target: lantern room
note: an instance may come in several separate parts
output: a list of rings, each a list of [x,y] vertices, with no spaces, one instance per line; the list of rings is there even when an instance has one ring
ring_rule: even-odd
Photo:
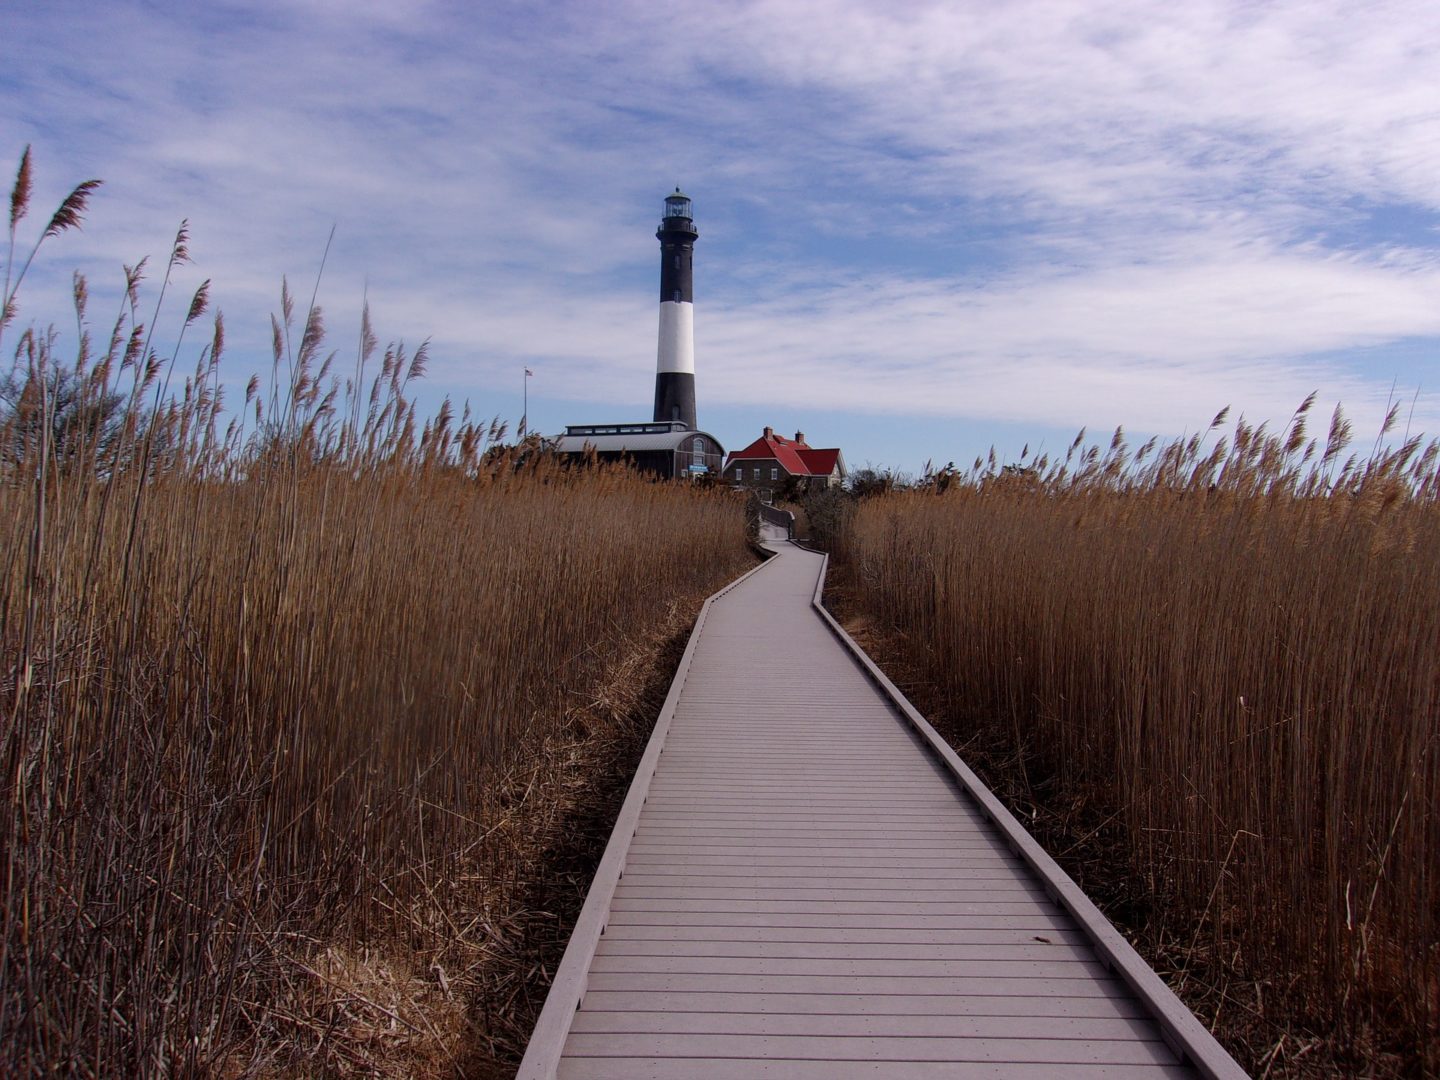
[[[692,200],[677,188],[674,193],[666,197],[664,217],[668,219],[677,218],[692,219]]]

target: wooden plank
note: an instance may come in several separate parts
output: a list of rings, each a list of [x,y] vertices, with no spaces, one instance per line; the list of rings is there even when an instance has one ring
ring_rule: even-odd
[[[794,853],[796,857],[843,857],[858,858],[881,857],[886,851],[895,856],[952,857],[964,859],[967,851],[994,855],[993,849],[964,845],[964,840],[944,836],[895,838],[825,834],[779,834],[772,832],[749,832],[739,828],[717,833],[705,833],[679,829],[647,828],[634,834],[635,850],[654,853],[691,851],[698,854],[707,853],[741,852],[751,847],[757,854],[778,857]]]
[[[762,831],[806,835],[812,832],[834,834],[863,839],[876,834],[885,839],[898,833],[908,836],[958,839],[984,836],[985,832],[978,821],[947,820],[930,817],[906,818],[902,827],[889,829],[885,820],[834,820],[821,816],[791,817],[763,815],[755,817],[715,819],[677,815],[673,817],[665,806],[656,807],[637,825],[642,831],[683,830],[693,834],[703,834],[741,828],[747,831]],[[886,813],[886,807],[876,806],[875,813],[877,817]]]
[[[882,994],[868,993],[832,995],[737,991],[608,990],[592,986],[586,995],[581,1013],[591,1010],[684,1013],[732,1012],[737,1014],[938,1017],[991,1016],[1014,1017],[1045,1021],[1051,1018],[1084,1017],[1149,1018],[1145,1008],[1133,998],[1100,996],[1070,997],[1057,994],[1043,997],[1030,997],[977,993],[962,996],[951,994]],[[1036,1031],[1048,1029],[1048,1023],[1037,1023]]]
[[[713,885],[743,887],[753,890],[775,887],[810,887],[845,889],[891,886],[906,889],[913,887],[941,888],[975,882],[1016,883],[1013,868],[998,863],[981,868],[959,868],[947,871],[933,869],[898,872],[888,866],[866,874],[860,867],[826,872],[813,867],[790,868],[788,873],[778,867],[756,868],[708,867],[703,874],[694,872],[700,868],[677,868],[662,872],[646,872],[646,867],[628,863],[624,877],[629,887],[634,888],[646,885],[705,887]]]
[[[933,808],[917,808],[906,806],[888,806],[819,808],[810,806],[727,808],[720,801],[710,805],[698,800],[692,805],[656,806],[641,825],[655,820],[671,826],[740,825],[812,826],[838,828],[862,828],[885,824],[894,826],[894,831],[909,832],[912,825],[917,828],[944,826],[951,830],[963,830],[963,836],[991,840],[978,817],[973,819],[937,817]],[[749,796],[742,792],[730,794],[730,802],[749,802]]]
[[[928,940],[921,943],[904,943],[891,941],[863,942],[850,938],[827,942],[800,941],[712,940],[696,940],[691,938],[639,939],[606,933],[597,948],[596,956],[724,957],[757,959],[910,960],[946,963],[961,961],[1046,961],[1055,959],[1093,963],[1095,957],[1084,941],[1065,943],[1038,943],[1031,934],[1018,942],[1001,944],[949,944]]]
[[[950,779],[931,768],[905,768],[904,757],[913,755],[914,741],[909,739],[898,742],[868,743],[848,735],[838,749],[832,729],[825,737],[768,736],[759,732],[737,732],[723,737],[727,740],[742,739],[765,739],[765,752],[720,749],[721,744],[699,744],[681,743],[665,751],[660,763],[669,772],[686,772],[709,778],[764,781],[776,779],[784,766],[802,765],[808,768],[809,775],[822,776],[826,766],[864,765],[869,759],[882,770],[873,779],[897,783],[947,783]]]
[[[602,1010],[586,1006],[574,1017],[571,1032],[619,1034],[628,1033],[848,1036],[861,1035],[876,1037],[998,1039],[1036,1038],[1037,1025],[1031,1017],[1007,1015],[991,1016],[888,1015],[867,1013],[833,1014],[660,1011]],[[1092,1041],[1124,1039],[1158,1043],[1159,1031],[1147,1017],[1098,1016],[1064,1016],[1048,1018],[1038,1037],[1049,1040],[1079,1040]]]
[[[733,1059],[609,1058],[578,1057],[565,1059],[560,1080],[757,1080],[861,1080],[868,1077],[895,1080],[1055,1080],[1058,1067],[1048,1064],[1021,1063],[853,1062],[842,1065],[832,1061],[804,1061],[790,1060],[759,1062]],[[1073,1064],[1064,1066],[1062,1075],[1073,1080],[1165,1080],[1194,1076],[1189,1070],[1174,1066],[1136,1065],[1089,1065]]]
[[[844,794],[837,791],[818,790],[808,794],[800,784],[797,789],[793,785],[788,793],[754,797],[745,799],[754,807],[767,809],[804,808],[908,807],[929,809],[938,817],[951,811],[954,800],[950,795],[923,795],[903,793],[869,792],[860,789]],[[714,803],[723,804],[724,800],[717,797],[687,799],[677,794],[658,794],[647,802],[655,812],[669,807],[704,806]],[[979,819],[968,813],[954,815],[956,821],[967,825]]]
[[[858,825],[796,825],[784,822],[744,824],[719,823],[712,825],[668,821],[663,815],[653,815],[648,822],[641,822],[634,836],[643,839],[661,839],[667,837],[708,839],[734,837],[760,842],[773,838],[805,842],[813,840],[874,841],[887,842],[897,831],[880,824],[869,828]],[[922,822],[904,826],[903,833],[907,838],[930,840],[937,843],[977,835],[975,831],[956,825]]]
[[[650,802],[648,814],[638,823],[641,828],[691,828],[695,830],[734,825],[748,827],[769,826],[773,829],[799,828],[807,823],[813,828],[844,832],[874,832],[892,821],[902,823],[889,831],[891,835],[945,836],[955,839],[996,839],[981,817],[945,816],[942,809],[879,799],[856,803],[827,805],[818,801],[807,804],[800,802],[774,803],[753,798],[744,792],[732,794],[729,800],[753,803],[751,811],[731,814],[722,810],[723,803],[699,798],[687,806],[677,802]]]
[[[740,808],[753,799],[752,810],[762,807],[788,807],[845,811],[876,803],[889,804],[907,809],[912,813],[928,813],[935,818],[983,816],[975,809],[957,801],[956,791],[928,785],[866,786],[861,780],[848,778],[833,772],[821,780],[810,780],[802,775],[792,775],[788,781],[762,786],[740,782],[713,783],[693,778],[664,778],[661,786],[649,796],[654,804],[693,808]]]
[[[1127,996],[1124,983],[1081,975],[1073,978],[987,977],[983,976],[835,975],[819,979],[809,975],[616,972],[591,972],[589,990],[648,990],[670,992],[694,991],[764,993],[807,993],[822,996],[874,995],[976,995],[1042,998],[1049,996],[1114,998]]]
[[[725,776],[703,769],[658,769],[651,790],[658,794],[687,793],[694,795],[731,795],[742,792],[771,793],[801,790],[819,795],[850,795],[858,791],[879,795],[912,795],[918,791],[955,798],[955,790],[936,779],[907,780],[899,770],[874,769],[874,763],[859,759],[847,767],[859,771],[864,778],[850,779],[823,772],[799,773],[794,769],[777,769],[772,774],[753,769],[737,768],[733,776]]]
[[[973,1062],[963,1063],[881,1061],[848,1063],[842,1068],[833,1061],[775,1061],[762,1063],[736,1059],[612,1058],[566,1057],[558,1080],[757,1080],[871,1080],[1057,1080],[1057,1067],[1050,1064]],[[1062,1073],[1068,1080],[1193,1080],[1193,1071],[1177,1066],[1067,1064]]]
[[[831,770],[862,770],[871,762],[881,771],[873,773],[866,771],[864,779],[878,784],[952,786],[949,778],[927,767],[915,768],[913,742],[851,745],[850,737],[845,736],[844,750],[834,750],[836,733],[832,730],[826,739],[807,742],[790,736],[783,740],[769,740],[738,732],[728,738],[747,740],[744,753],[727,752],[711,747],[665,751],[661,763],[666,774],[687,774],[708,779],[768,782],[783,780],[787,769],[803,770],[797,775],[822,778]],[[911,759],[907,777],[906,756]]]
[[[657,794],[648,800],[652,815],[670,810],[689,812],[724,809],[744,802],[751,812],[807,812],[815,816],[869,810],[896,810],[938,823],[950,823],[973,831],[983,823],[983,815],[964,806],[957,813],[954,794],[924,796],[912,793],[854,790],[846,792],[835,786],[810,788],[797,782],[781,793],[769,793],[743,788],[731,788],[696,791],[685,797],[678,789]]]
[[[971,856],[981,860],[994,859],[998,853],[984,847],[940,844],[879,846],[869,845],[857,848],[842,845],[808,844],[801,842],[769,841],[751,846],[742,841],[646,840],[637,838],[627,858],[656,862],[672,856],[703,860],[710,856],[739,860],[752,857],[760,861],[755,865],[765,865],[764,860],[779,860],[779,865],[807,865],[784,861],[792,858],[813,860],[808,865],[841,868],[846,865],[898,866],[918,859],[954,865],[969,865]]]
[[[701,810],[745,809],[754,812],[764,809],[807,810],[812,813],[854,811],[877,804],[940,820],[983,820],[982,814],[962,805],[957,809],[955,792],[940,790],[928,792],[911,786],[893,790],[865,787],[857,782],[834,779],[814,784],[793,776],[788,784],[765,789],[739,784],[708,786],[666,781],[666,785],[650,794],[647,801],[657,809],[669,807],[694,812]]]
[[[840,1035],[816,1036],[683,1033],[596,1033],[571,1031],[565,1053],[579,1057],[632,1057],[771,1060],[776,1059],[845,1062],[870,1061],[990,1062],[1041,1063],[1062,1066],[1078,1064],[1176,1065],[1176,1055],[1158,1039],[1072,1040],[1022,1038],[928,1038]]]
[[[736,825],[747,826],[766,824],[803,827],[808,826],[846,827],[882,824],[894,826],[896,831],[907,831],[910,823],[918,826],[934,823],[934,814],[928,811],[914,811],[903,808],[875,808],[870,810],[846,809],[834,811],[817,811],[809,809],[793,809],[768,812],[760,809],[748,810],[708,810],[696,808],[670,809],[656,816],[668,825]],[[983,831],[977,828],[966,835],[983,836]]]
[[[852,846],[842,842],[828,843],[820,839],[809,841],[780,838],[768,838],[762,842],[757,838],[697,838],[636,836],[630,855],[660,860],[669,855],[685,855],[699,859],[709,855],[743,858],[752,853],[760,859],[814,858],[816,866],[839,867],[845,864],[825,861],[829,859],[861,860],[866,865],[888,865],[884,860],[957,860],[964,866],[969,855],[993,859],[997,853],[984,847],[930,842],[897,842],[888,847],[871,844]]]
[[[848,850],[836,850],[769,854],[753,852],[748,845],[741,845],[731,852],[718,852],[713,849],[724,845],[707,844],[705,852],[686,857],[677,852],[631,852],[641,862],[682,868],[692,862],[707,866],[742,866],[817,867],[840,870],[847,866],[902,869],[928,866],[961,867],[988,865],[1003,865],[1016,869],[1023,867],[1008,849],[982,837],[962,842],[948,842],[928,851],[898,850],[879,845],[864,845]],[[655,846],[669,849],[688,845],[663,844]]]
[[[638,884],[626,878],[616,890],[616,896],[628,899],[683,900],[758,900],[780,902],[826,900],[849,903],[867,902],[888,903],[899,900],[911,905],[944,904],[971,901],[981,902],[997,897],[1011,901],[1039,900],[1044,896],[1043,888],[1032,883],[1013,879],[996,882],[973,883],[946,888],[910,888],[901,883],[883,887],[859,887],[824,884],[808,887],[801,885],[774,885],[762,888],[746,884],[694,885]]]
[[[1006,850],[982,845],[963,849],[947,848],[945,854],[936,856],[881,853],[883,849],[855,855],[801,855],[767,856],[748,853],[688,855],[675,853],[659,854],[631,851],[626,865],[659,869],[665,866],[681,873],[687,866],[703,866],[720,871],[727,867],[747,869],[760,867],[833,869],[838,872],[850,868],[899,873],[930,868],[956,868],[993,865],[1015,867],[1018,861]]]
[[[772,783],[750,783],[736,779],[719,782],[696,775],[658,777],[653,799],[711,804],[718,808],[727,804],[739,810],[749,798],[775,807],[791,803],[800,805],[824,803],[827,810],[847,810],[859,805],[856,800],[910,804],[912,813],[965,817],[980,811],[957,801],[955,792],[935,785],[919,784],[867,784],[857,777],[847,777],[832,769],[822,777],[813,778],[797,772],[782,780],[779,773]],[[864,768],[856,765],[856,773]]]
[[[846,835],[827,831],[796,828],[792,830],[733,827],[719,832],[694,832],[679,825],[649,825],[634,833],[636,848],[649,851],[713,851],[717,848],[741,848],[754,844],[756,849],[780,855],[789,853],[819,855],[856,851],[863,855],[885,851],[910,853],[920,851],[936,854],[959,854],[976,848],[962,848],[955,838],[944,835],[923,834],[891,841],[883,835]],[[1025,876],[1030,884],[1038,885],[1031,876]],[[978,848],[993,855],[994,850]]]
[[[760,978],[769,976],[806,980],[820,992],[826,992],[832,978],[969,979],[1033,980],[1044,983],[1067,979],[1106,979],[1106,970],[1091,957],[1082,959],[1064,958],[1052,960],[952,960],[936,958],[905,959],[890,957],[879,959],[844,957],[839,959],[778,957],[670,955],[623,955],[597,950],[591,964],[592,976],[597,973],[615,974],[737,976]],[[1044,988],[1032,986],[1026,993],[1038,997]]]
[[[907,912],[892,916],[870,912],[858,914],[840,912],[786,911],[745,912],[730,909],[693,911],[620,907],[612,910],[608,926],[653,926],[750,928],[755,927],[852,929],[912,929],[923,931],[970,929],[1022,930],[1047,936],[1051,930],[1073,929],[1074,923],[1062,911],[1032,905],[1012,905],[1023,910],[997,913],[992,906],[980,905],[974,912],[919,915]]]
[[[919,917],[945,915],[1017,915],[1046,912],[1049,907],[1021,898],[1010,900],[947,900],[919,903],[891,900],[782,899],[633,897],[618,892],[611,907],[612,912],[641,911],[691,912],[714,914],[734,914],[753,913],[829,915],[894,916]]]
[[[726,943],[759,946],[767,943],[804,944],[848,943],[861,947],[890,944],[904,947],[947,948],[955,946],[1037,945],[1043,948],[1085,943],[1089,940],[1077,930],[1046,927],[1040,934],[1029,928],[983,927],[918,928],[907,926],[902,927],[758,926],[639,924],[611,922],[603,935],[599,949],[625,942],[686,942],[691,944]]]
[[[711,749],[696,753],[667,751],[662,759],[660,776],[681,775],[721,781],[727,780],[774,784],[798,777],[792,770],[798,767],[804,771],[798,776],[822,779],[835,769],[863,771],[862,783],[875,786],[953,788],[946,777],[934,772],[915,768],[913,744],[908,743],[854,747],[847,744],[844,753],[826,752],[819,741],[812,746],[803,746],[794,739],[787,739],[782,743],[763,744],[753,739],[746,754],[729,754]],[[828,739],[833,740],[836,734],[832,731]],[[742,734],[731,738],[748,738]]]
[[[765,876],[794,881],[798,879],[867,881],[879,885],[930,880],[946,882],[1014,880],[1016,867],[1001,854],[981,851],[968,858],[941,857],[909,858],[874,855],[831,860],[814,856],[795,856],[808,861],[794,861],[784,856],[761,856],[634,852],[627,859],[623,874],[632,878],[675,879],[696,875],[708,878],[756,879]]]

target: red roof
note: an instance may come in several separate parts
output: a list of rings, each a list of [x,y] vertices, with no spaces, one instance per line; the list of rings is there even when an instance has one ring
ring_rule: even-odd
[[[798,451],[800,457],[806,464],[811,475],[825,476],[831,474],[836,467],[840,456],[839,448],[821,449],[813,449],[807,447]]]
[[[727,460],[726,467],[738,460],[774,459],[792,476],[828,476],[834,469],[840,454],[840,449],[817,449],[809,447],[803,440],[792,440],[773,433],[772,429],[767,428],[762,436],[743,449],[731,452]]]

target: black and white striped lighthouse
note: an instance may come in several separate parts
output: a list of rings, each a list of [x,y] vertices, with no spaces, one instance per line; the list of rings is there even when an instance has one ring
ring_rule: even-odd
[[[693,223],[691,199],[676,188],[674,193],[666,197],[664,217],[656,233],[662,248],[659,329],[654,421],[681,421],[691,430],[697,429],[694,375],[693,306],[692,277],[693,245],[699,234]]]

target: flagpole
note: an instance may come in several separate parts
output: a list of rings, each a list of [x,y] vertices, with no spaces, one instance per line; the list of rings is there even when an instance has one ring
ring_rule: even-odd
[[[519,437],[523,441],[528,431],[528,380],[533,374],[527,365],[521,368],[523,372],[522,385],[522,416],[520,424]]]

